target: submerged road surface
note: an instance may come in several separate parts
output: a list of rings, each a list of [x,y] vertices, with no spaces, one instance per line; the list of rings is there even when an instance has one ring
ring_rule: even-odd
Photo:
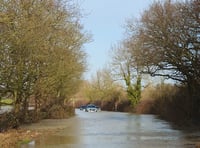
[[[21,145],[21,148],[193,148],[198,141],[200,141],[200,132],[189,131],[185,132],[184,131],[176,130],[171,127],[169,123],[162,120],[157,119],[155,115],[138,115],[126,113],[110,112],[100,112],[90,113],[81,111],[77,109],[75,117],[69,119],[59,120],[44,120],[39,123],[31,125],[31,126],[27,128],[49,128],[57,126],[61,126],[63,129],[53,135],[46,136],[41,138],[26,145]]]

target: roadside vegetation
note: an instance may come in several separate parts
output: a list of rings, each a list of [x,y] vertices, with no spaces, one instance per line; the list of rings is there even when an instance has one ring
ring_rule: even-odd
[[[158,84],[155,86],[149,86],[143,90],[142,97],[140,102],[136,107],[136,113],[143,114],[154,114],[159,115],[160,118],[170,121],[173,123],[176,123],[179,127],[184,126],[191,126],[195,124],[193,123],[198,123],[198,119],[194,118],[191,118],[192,109],[191,107],[192,103],[190,99],[191,99],[189,93],[185,87],[168,84],[160,83],[162,84]]]
[[[200,3],[198,0],[182,1],[175,1],[168,0],[164,1],[159,1],[152,3],[147,10],[144,11],[139,19],[130,18],[126,23],[125,29],[126,36],[119,44],[112,49],[114,54],[112,65],[114,65],[113,72],[117,79],[116,80],[124,81],[126,85],[126,91],[133,107],[140,113],[153,113],[159,115],[165,119],[184,124],[188,123],[196,124],[200,124],[200,90],[200,27],[199,29],[200,23]],[[153,77],[160,77],[163,79],[167,79],[171,81],[172,85],[161,83],[148,90],[148,95],[144,97],[140,94],[144,94],[147,88],[141,90],[141,84],[145,84],[145,78],[148,74]]]
[[[13,107],[13,111],[5,114],[1,115],[0,120],[1,125],[0,127],[2,132],[8,128],[16,128],[20,126],[20,124],[34,122],[40,119],[52,117],[61,118],[67,117],[74,113],[73,108],[69,106],[67,102],[76,91],[81,81],[82,75],[86,68],[86,53],[82,50],[83,44],[89,41],[89,36],[84,32],[83,27],[80,22],[81,15],[78,8],[70,1],[66,0],[61,1],[57,0],[47,0],[43,1],[37,0],[31,0],[27,1],[21,0],[1,0],[0,3],[0,81],[0,96],[1,104],[7,104],[12,102]],[[30,106],[34,106],[34,109],[30,110]]]
[[[128,105],[130,111],[140,113],[149,113],[156,114],[165,119],[183,125],[196,124],[200,123],[200,71],[200,17],[200,4],[198,0],[182,1],[174,1],[167,0],[163,1],[157,1],[151,4],[148,9],[144,11],[139,19],[130,18],[125,25],[125,37],[116,45],[111,48],[112,55],[111,56],[112,60],[109,66],[108,70],[99,71],[90,82],[85,83],[86,86],[85,95],[81,94],[82,97],[85,97],[86,102],[98,102],[104,108],[105,102],[115,108],[115,105],[122,101],[127,101],[126,108]],[[160,83],[156,82],[150,83],[147,79],[152,79],[148,77],[158,77],[163,81]],[[171,84],[165,83],[167,79]]]
[[[0,133],[12,128],[18,129],[21,124],[36,122],[41,119],[48,118],[65,118],[74,115],[74,108],[84,104],[93,103],[99,106],[104,110],[115,111],[121,111],[150,114],[155,114],[166,120],[173,122],[180,126],[199,125],[200,121],[200,29],[200,3],[198,0],[180,1],[173,1],[169,0],[153,2],[148,9],[144,11],[139,19],[130,18],[125,25],[125,37],[116,45],[112,47],[111,63],[108,68],[97,71],[95,75],[88,82],[82,79],[83,74],[86,70],[86,54],[83,50],[83,45],[90,40],[89,35],[83,30],[83,26],[80,22],[81,16],[79,9],[74,5],[71,0],[47,0],[43,1],[39,0],[0,0],[0,7],[0,106],[7,105],[12,105],[14,110],[0,115]],[[156,82],[150,83],[145,79],[148,77],[159,77],[163,80],[167,79],[171,81],[171,84],[163,82],[159,83]],[[31,134],[27,136],[25,132],[18,134],[19,131],[14,131],[19,135],[25,134],[24,138],[15,140],[15,142],[19,140],[23,142],[29,141]],[[1,139],[16,136],[12,133],[0,134]],[[11,148],[12,142],[6,146]],[[0,144],[4,144],[1,140]]]
[[[111,49],[111,62],[108,68],[97,71],[95,75],[88,81],[82,79],[82,75],[86,70],[86,54],[81,47],[90,39],[80,22],[81,15],[78,8],[72,4],[71,0],[48,0],[44,1],[38,0],[0,0],[0,98],[1,105],[13,104],[13,111],[0,116],[0,130],[3,131],[10,128],[18,128],[21,124],[35,122],[41,119],[48,118],[66,118],[74,114],[74,108],[84,104],[93,103],[100,106],[102,110],[117,111],[129,111],[139,113],[146,113],[157,114],[162,118],[180,124],[187,125],[200,123],[200,46],[200,4],[198,0],[182,1],[173,1],[169,0],[153,2],[148,9],[144,11],[139,19],[130,18],[125,25],[125,37]],[[145,79],[148,77],[159,77],[163,80],[170,80],[172,84],[154,82],[151,84]],[[35,108],[30,110],[31,105]]]
[[[74,97],[75,103],[76,101],[75,106],[78,107],[86,104],[93,103],[96,105],[100,106],[102,110],[113,111],[130,111],[131,107],[130,106],[130,102],[127,98],[127,95],[124,89],[121,85],[121,84],[115,82],[110,73],[110,69],[106,68],[98,71],[97,71],[96,75],[94,75],[90,81],[84,81],[81,86],[79,93],[77,93]]]

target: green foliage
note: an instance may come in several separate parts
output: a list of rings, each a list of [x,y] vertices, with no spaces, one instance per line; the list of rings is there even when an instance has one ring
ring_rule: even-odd
[[[24,140],[20,140],[17,144],[19,146],[24,145],[22,144],[27,144],[31,142],[31,139],[22,139]]]
[[[132,108],[134,109],[137,104],[138,104],[141,98],[141,77],[139,76],[138,75],[136,83],[132,85],[131,82],[127,87],[127,94],[129,98],[129,99],[131,102]]]
[[[8,105],[12,105],[13,103],[13,99],[2,99],[1,101],[0,99],[0,104]]]
[[[127,95],[127,96],[131,103],[132,109],[134,109],[135,105],[139,102],[141,95],[141,81],[142,77],[141,74],[142,66],[138,66],[137,61],[136,63],[136,58],[133,58],[132,54],[131,56],[131,49],[127,47],[126,42],[122,42],[119,47],[117,47],[113,48],[112,65],[112,75],[113,75],[115,80],[117,81],[124,82],[125,84]]]

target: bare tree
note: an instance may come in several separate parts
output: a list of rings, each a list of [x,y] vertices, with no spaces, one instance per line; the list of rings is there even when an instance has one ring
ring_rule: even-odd
[[[195,116],[199,113],[200,97],[199,99],[200,77],[200,39],[199,41],[200,33],[200,5],[199,1],[195,0],[188,1],[184,2],[172,2],[169,0],[162,2],[156,2],[151,5],[150,8],[143,13],[139,24],[136,29],[133,22],[129,21],[128,28],[131,35],[129,39],[129,47],[132,47],[132,56],[136,58],[139,65],[145,66],[146,69],[143,72],[151,74],[153,76],[163,76],[167,78],[172,79],[181,83],[187,86],[191,96],[193,104],[192,108],[194,109],[192,115]],[[137,44],[141,48],[133,48],[135,44],[135,38],[138,38]]]
[[[109,109],[117,111],[118,104],[125,98],[126,98],[124,94],[125,94],[124,90],[120,84],[115,81],[114,80],[109,69],[105,68],[104,69],[97,71],[96,75],[93,76],[91,81],[88,83],[87,87],[84,91],[85,93],[85,97],[91,102],[98,102],[103,107],[105,107],[106,104],[110,106]],[[106,109],[108,109],[107,107]]]
[[[112,69],[112,73],[115,79],[115,80],[119,80],[125,82],[126,89],[129,99],[131,102],[132,107],[134,108],[135,106],[139,101],[141,97],[141,77],[140,68],[135,61],[135,60],[132,56],[130,51],[132,51],[128,49],[125,42],[123,43],[117,47],[113,48],[112,62],[111,65]]]

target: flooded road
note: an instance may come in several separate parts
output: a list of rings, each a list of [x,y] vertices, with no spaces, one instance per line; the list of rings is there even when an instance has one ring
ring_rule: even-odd
[[[33,141],[26,145],[22,145],[21,148],[94,148],[92,147],[99,148],[193,148],[198,141],[200,141],[200,133],[192,131],[185,132],[178,130],[173,129],[170,124],[162,120],[157,119],[154,115],[138,115],[126,113],[106,112],[89,113],[78,110],[76,110],[76,116],[72,118],[68,119],[60,120],[44,120],[39,123],[26,127],[30,129],[49,128],[59,127],[63,129],[59,131],[53,135],[49,135],[45,137],[41,137],[39,140]]]

